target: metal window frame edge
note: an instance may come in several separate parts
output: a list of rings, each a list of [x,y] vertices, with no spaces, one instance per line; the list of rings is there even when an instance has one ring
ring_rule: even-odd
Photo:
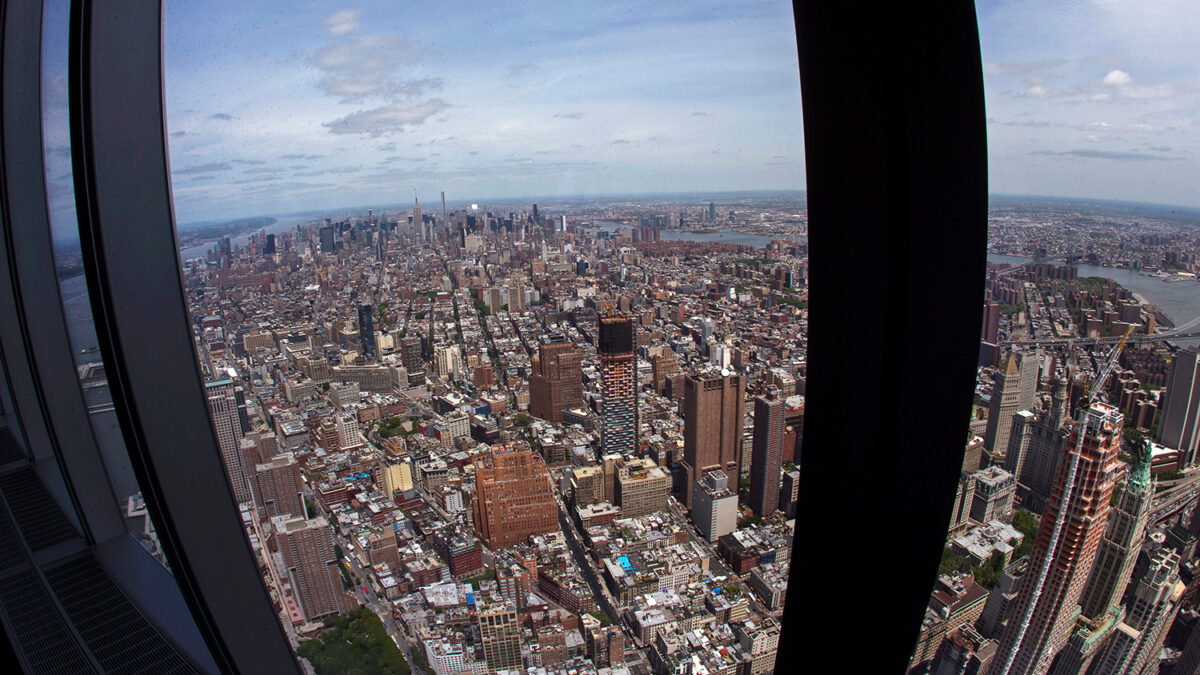
[[[76,0],[71,7],[69,98],[75,193],[84,262],[100,349],[107,365],[114,407],[152,518],[182,593],[219,669],[228,672],[299,672],[299,665],[263,583],[226,476],[208,410],[192,338],[180,271],[169,176],[162,80],[162,8],[158,0]]]

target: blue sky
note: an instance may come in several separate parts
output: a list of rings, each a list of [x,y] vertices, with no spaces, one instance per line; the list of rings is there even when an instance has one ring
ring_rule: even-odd
[[[410,202],[414,189],[431,202],[442,189],[452,201],[537,195],[804,188],[799,82],[790,4],[781,2],[609,2],[582,9],[571,3],[467,3],[185,2],[169,0],[164,8],[167,114],[177,222]],[[978,3],[988,117],[991,192],[1101,198],[1200,206],[1200,39],[1200,14],[1193,0],[992,0]],[[70,230],[70,177],[66,151],[65,0],[48,0],[45,50],[48,171],[56,231]]]
[[[1200,8],[1194,0],[1012,0],[978,3],[988,117],[990,188],[994,192],[1086,197],[1200,206],[1200,78],[1196,69],[1200,62]]]
[[[599,3],[584,10],[569,3],[357,3],[351,6],[322,3],[166,2],[165,7],[166,96],[173,185],[178,221],[411,201],[414,189],[431,201],[444,189],[448,198],[474,200],[532,195],[747,189],[803,189],[804,180],[799,81],[790,3]]]

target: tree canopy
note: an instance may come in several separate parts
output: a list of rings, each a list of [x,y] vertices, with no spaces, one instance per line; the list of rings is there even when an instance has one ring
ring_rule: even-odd
[[[408,675],[410,668],[401,651],[387,634],[381,621],[373,612],[363,606],[349,613],[325,618],[326,629],[313,638],[300,643],[297,652],[312,664],[318,675],[382,675],[393,674]]]

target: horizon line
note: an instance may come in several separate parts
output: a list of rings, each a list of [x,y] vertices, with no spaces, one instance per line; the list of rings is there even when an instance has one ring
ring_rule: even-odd
[[[733,195],[802,195],[807,203],[807,190],[803,188],[788,189],[703,191],[705,190],[602,193],[588,193],[565,195],[523,195],[508,197],[485,197],[447,201],[456,205],[475,203],[482,205],[524,202],[530,203],[579,200],[591,200],[607,198],[626,199],[637,197],[685,197],[708,196],[710,201]],[[1194,205],[1112,198],[1001,192],[989,192],[989,201],[997,198],[1041,200],[1071,202],[1075,201],[1134,207],[1151,207],[1170,210],[1179,209],[1193,212],[1200,217],[1200,205]],[[391,202],[380,204],[360,204],[352,206],[327,207],[297,211],[250,214],[232,217],[214,218],[175,224],[177,229],[194,226],[227,223],[251,218],[274,217],[291,217],[322,213],[365,211],[369,209],[382,211],[396,209],[403,210],[404,202]]]

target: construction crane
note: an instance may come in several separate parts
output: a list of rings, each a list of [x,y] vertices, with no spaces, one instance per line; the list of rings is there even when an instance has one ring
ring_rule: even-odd
[[[1062,530],[1067,518],[1066,514],[1074,488],[1075,478],[1086,432],[1087,411],[1098,396],[1101,388],[1111,373],[1134,325],[1130,325],[1118,343],[1112,350],[1088,392],[1079,412],[1076,446],[1070,456],[1068,470],[1060,502],[1060,506],[1048,545],[1042,559],[1033,593],[1022,618],[1012,649],[1006,654],[1001,668],[996,672],[1000,675],[1007,675],[1015,657],[1019,653],[1021,645],[1035,609],[1039,601]]]
[[[616,313],[616,307],[612,301],[608,297],[599,287],[597,283],[593,280],[593,286],[597,296],[603,304],[605,313],[604,317],[613,317]]]

